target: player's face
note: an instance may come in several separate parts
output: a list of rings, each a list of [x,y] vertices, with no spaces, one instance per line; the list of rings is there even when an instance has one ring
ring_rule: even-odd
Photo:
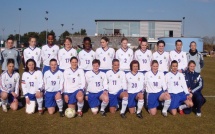
[[[100,42],[101,47],[103,48],[107,47],[108,43],[107,41],[106,43],[106,41],[102,39]]]
[[[182,43],[181,42],[177,42],[176,46],[176,50],[179,51],[181,51],[182,47]]]
[[[74,60],[71,60],[71,65],[72,69],[77,69],[78,65],[78,61],[76,59],[72,59]]]
[[[32,46],[36,46],[36,39],[35,38],[31,38],[30,42],[29,40],[29,45]]]
[[[164,44],[163,43],[159,43],[158,47],[158,51],[161,52],[165,51],[164,50]]]
[[[195,71],[195,67],[196,65],[192,63],[191,63],[188,68],[190,69],[188,70],[192,72]]]
[[[13,46],[13,41],[12,40],[8,40],[7,42],[7,46],[8,48],[12,48]]]
[[[133,64],[132,67],[132,71],[134,72],[138,72],[138,64]]]
[[[86,50],[90,50],[91,49],[91,45],[90,41],[85,41],[84,44],[84,46]]]
[[[34,68],[35,66],[33,62],[28,62],[27,68],[28,66],[29,70],[30,71],[34,71]]]
[[[148,45],[147,42],[142,42],[141,44],[141,48],[144,52],[146,50]]]
[[[158,70],[159,65],[156,63],[154,63],[151,67],[153,72],[157,72]]]
[[[15,64],[11,63],[7,65],[7,68],[9,72],[12,72],[14,69],[14,65]]]
[[[56,71],[57,69],[57,62],[56,61],[52,61],[50,64],[50,67],[52,71]]]
[[[65,48],[71,48],[72,46],[72,44],[67,38],[64,43],[65,44]]]
[[[91,66],[93,66],[93,70],[94,72],[98,72],[99,70],[99,65],[100,64],[96,63]]]
[[[123,40],[121,43],[121,47],[125,49],[128,47],[128,41],[127,40]]]
[[[173,72],[177,72],[178,68],[178,64],[177,63],[173,63],[171,66],[171,69]]]
[[[115,71],[119,70],[119,62],[114,62],[112,66],[113,70]]]
[[[191,43],[190,48],[192,51],[196,51],[196,44],[195,43]]]
[[[52,45],[54,41],[54,39],[52,35],[49,35],[47,39],[49,45]]]

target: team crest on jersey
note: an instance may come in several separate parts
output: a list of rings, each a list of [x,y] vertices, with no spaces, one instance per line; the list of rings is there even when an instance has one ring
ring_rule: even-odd
[[[38,55],[37,51],[36,54],[37,55]]]
[[[102,77],[101,78],[102,80]]]
[[[127,55],[130,57],[130,54]]]
[[[166,57],[163,58],[166,59]]]
[[[71,56],[74,56],[72,54],[71,52]]]
[[[80,75],[81,74],[76,75],[79,77]]]
[[[194,80],[194,83],[197,83],[197,80]]]
[[[51,51],[54,52],[55,52],[55,50]]]
[[[93,55],[90,56],[93,58]]]
[[[183,56],[182,54],[182,58],[185,58]]]
[[[9,56],[7,54],[3,54],[5,58],[6,57]]]
[[[8,81],[8,79],[5,80]]]
[[[110,53],[108,53],[108,56],[110,56]]]
[[[57,79],[60,79],[60,76],[58,75]]]
[[[149,55],[146,56],[149,57]]]
[[[36,79],[37,79],[36,75],[35,78]]]
[[[29,77],[26,78],[29,79]]]
[[[138,78],[138,81],[140,81],[140,78]]]
[[[14,80],[15,84],[17,81],[15,78]]]
[[[179,81],[181,79],[179,76]]]
[[[159,79],[161,79],[159,75],[158,78]]]
[[[118,75],[118,78],[120,78],[120,75]]]

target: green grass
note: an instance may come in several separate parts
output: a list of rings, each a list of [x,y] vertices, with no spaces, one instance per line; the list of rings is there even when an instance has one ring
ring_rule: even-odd
[[[105,133],[120,134],[124,133],[128,134],[137,133],[182,133],[182,134],[187,133],[210,134],[215,133],[215,98],[206,98],[207,100],[206,104],[202,107],[202,118],[197,118],[194,113],[187,115],[179,115],[174,116],[170,115],[165,119],[161,114],[159,109],[157,116],[151,116],[143,109],[144,120],[140,120],[133,115],[127,113],[127,119],[121,119],[118,112],[114,114],[107,113],[107,117],[101,117],[99,114],[95,116],[91,114],[90,110],[85,112],[83,118],[74,118],[70,119],[66,118],[60,118],[57,112],[53,115],[48,115],[47,110],[44,115],[40,116],[36,113],[32,115],[25,114],[25,109],[23,108],[17,111],[8,110],[8,113],[3,113],[0,108],[0,134],[13,133],[28,133],[32,134],[37,133],[94,133]],[[204,84],[203,94],[207,96],[215,96],[215,89],[214,85],[215,79],[215,68],[214,70],[215,62],[215,58],[205,58],[205,66],[202,72],[202,75],[204,79],[205,85]]]

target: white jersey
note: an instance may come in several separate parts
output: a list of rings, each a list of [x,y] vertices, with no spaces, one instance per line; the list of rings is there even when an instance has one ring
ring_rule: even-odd
[[[135,59],[139,62],[140,66],[140,71],[149,71],[151,68],[150,63],[151,65],[152,56],[152,52],[150,50],[146,50],[145,52],[139,49],[137,51],[136,49],[135,55]]]
[[[45,91],[52,92],[58,92],[58,91],[62,92],[63,88],[63,84],[64,80],[63,76],[63,72],[59,71],[61,70],[55,70],[57,71],[53,72],[50,70],[49,70],[45,72],[44,75],[44,81]]]
[[[84,50],[83,50],[81,51],[80,51],[78,55],[79,63],[79,68],[83,69],[84,70],[92,70],[92,62],[95,58],[95,56],[96,56],[94,51],[92,50],[91,50],[88,52]]]
[[[130,70],[130,64],[133,59],[134,55],[134,53],[132,49],[128,48],[127,49],[125,52],[121,47],[120,50],[119,48],[116,52],[116,56],[114,57],[120,61],[120,70],[125,71],[126,69],[126,71]]]
[[[136,75],[135,73],[135,75],[130,72],[129,71],[126,75],[127,87],[128,93],[133,93],[131,94],[136,93],[143,91],[144,91],[144,77],[143,73],[139,72],[138,71]]]
[[[64,92],[67,93],[71,93],[75,92],[75,91],[80,89],[84,90],[85,86],[85,82],[86,84],[85,80],[84,73],[83,69],[81,69],[77,68],[74,72],[71,68],[69,68],[65,70],[63,76],[64,74]]]
[[[174,74],[171,72],[170,72],[166,74],[165,77],[167,85],[167,89],[169,93],[177,94],[183,92],[185,92],[185,94],[189,94],[187,85],[186,84],[185,78],[183,74],[179,72],[178,72],[175,74]]]
[[[100,68],[101,69],[111,69],[112,67],[112,60],[114,59],[115,55],[115,50],[112,48],[108,48],[106,51],[102,48],[98,48],[96,51],[96,59],[99,59],[101,63]]]
[[[54,45],[50,47],[49,45],[44,45],[42,48],[42,53],[41,58],[42,56],[43,65],[48,66],[49,66],[49,64],[50,60],[54,58],[55,59],[56,59],[58,63],[58,59],[57,55],[58,57],[59,46],[55,45]]]
[[[185,70],[186,69],[188,64],[187,59],[186,53],[182,51],[178,53],[176,50],[174,50],[170,52],[170,61],[173,62],[171,61],[176,60],[178,63],[178,69],[181,70],[179,69]]]
[[[122,90],[127,90],[127,86],[125,85],[127,85],[125,77],[125,72],[121,71],[120,70],[115,73],[113,70],[110,70],[106,72],[106,75],[108,83],[108,90],[110,94],[117,94],[120,90],[124,89]]]
[[[87,92],[93,93],[97,93],[104,90],[108,90],[108,87],[106,75],[105,73],[100,71],[100,73],[99,71],[97,75],[96,73],[92,71],[88,71],[88,73],[87,71],[85,75],[86,79],[87,87]]]
[[[27,93],[34,94],[37,92],[35,91],[39,91],[43,90],[43,76],[41,71],[38,70],[31,73],[29,72],[24,72],[22,76],[22,82],[21,86],[22,84],[23,95],[26,95]]]
[[[68,51],[64,48],[63,48],[61,49],[60,49],[58,54],[59,66],[60,69],[65,69],[70,68],[71,65],[70,62],[71,57],[77,57],[77,51],[76,50],[72,48],[69,50]]]
[[[169,52],[167,52],[159,53],[158,51],[153,53],[153,58],[151,59],[156,60],[157,60],[159,65],[159,69],[158,70],[162,72],[166,72],[169,71],[169,61],[170,63],[169,58]]]
[[[19,83],[20,77],[19,73],[15,72],[13,72],[12,76],[9,75],[7,71],[5,71],[1,74],[0,87],[1,89],[0,90],[1,90],[8,93],[13,92],[15,92],[18,96],[19,94]]]
[[[167,89],[167,86],[166,85],[164,73],[159,71],[155,74],[151,71],[149,71],[145,73],[145,80],[146,92],[149,93],[157,93],[163,90],[164,91],[168,90]]]
[[[41,49],[37,47],[33,48],[29,46],[29,47],[24,50],[23,54],[25,62],[29,59],[34,59],[36,63],[36,65],[39,69],[40,68],[41,60]]]

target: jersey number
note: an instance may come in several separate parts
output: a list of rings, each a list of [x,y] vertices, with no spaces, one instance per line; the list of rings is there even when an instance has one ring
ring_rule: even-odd
[[[66,63],[69,63],[70,59],[68,58],[64,60],[66,60]]]
[[[147,63],[147,59],[142,59],[144,65],[145,64]]]
[[[116,80],[113,80],[113,85],[116,85]]]
[[[53,86],[56,85],[56,81],[51,81],[51,82]]]
[[[96,87],[100,87],[100,82],[96,82]]]
[[[34,87],[34,82],[29,82],[30,87]]]
[[[90,60],[86,60],[86,64],[90,64]]]
[[[132,83],[132,88],[137,88],[137,83]]]
[[[153,82],[154,86],[158,86],[158,82]]]

